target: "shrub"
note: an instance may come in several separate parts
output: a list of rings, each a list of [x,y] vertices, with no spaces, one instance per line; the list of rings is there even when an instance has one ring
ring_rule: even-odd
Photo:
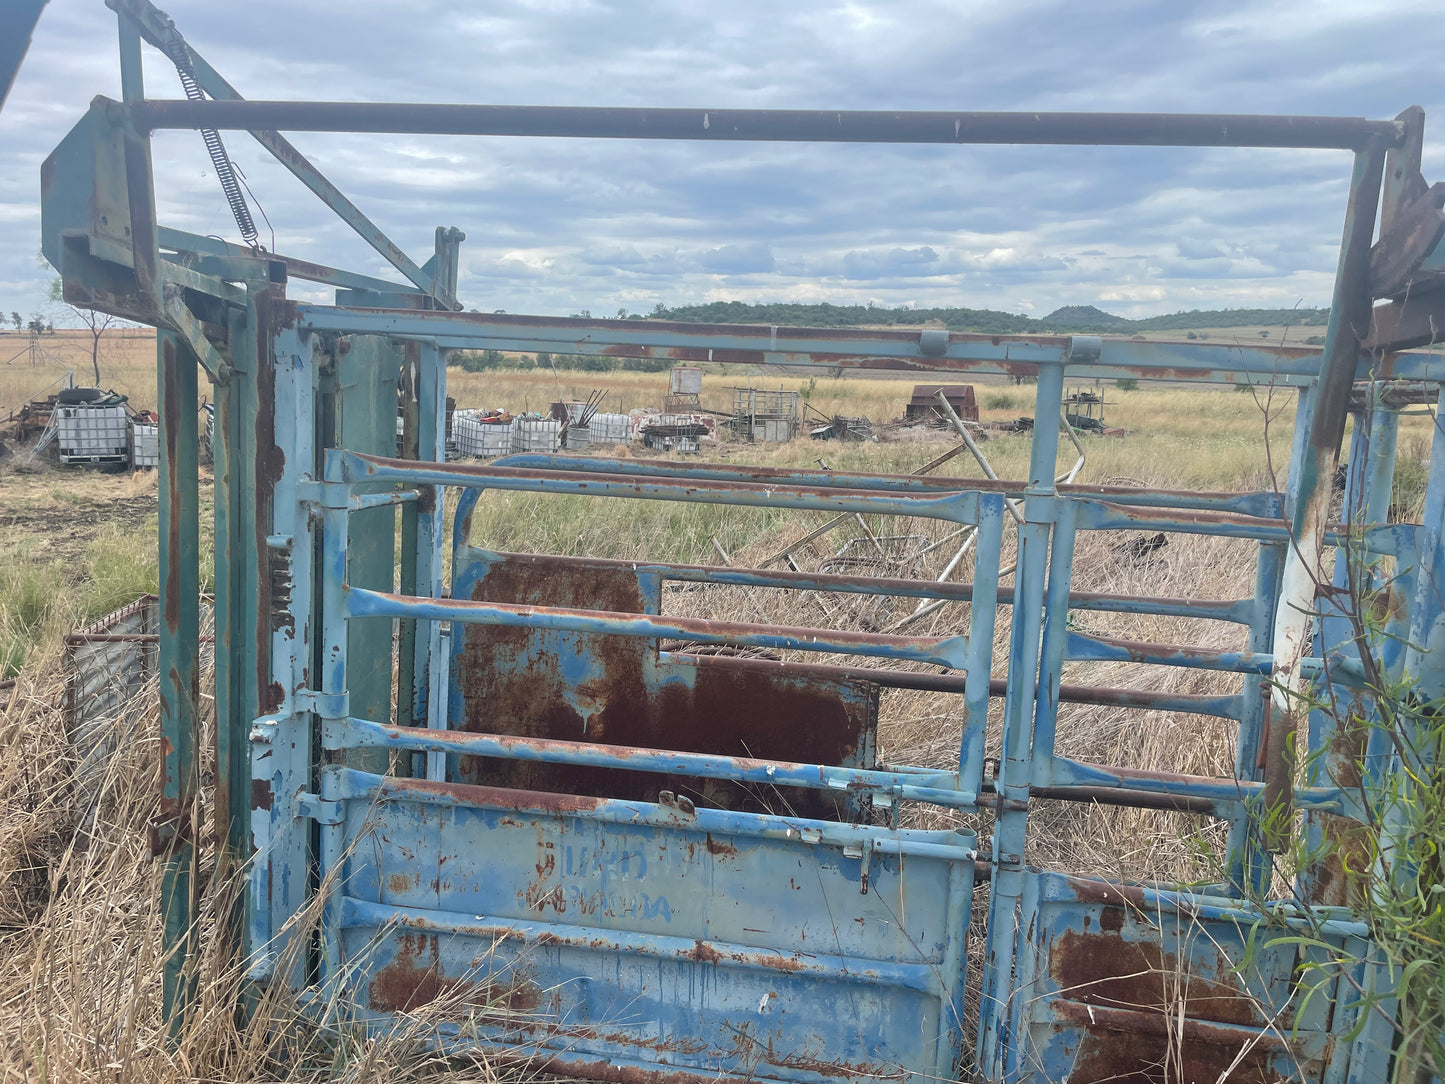
[[[1020,403],[1017,397],[1007,392],[997,392],[986,395],[984,399],[984,408],[991,410],[1003,410],[1012,411],[1020,408]]]
[[[1139,383],[1136,378],[1122,378],[1115,381],[1115,386],[1118,390],[1125,391],[1133,391],[1138,389]]]

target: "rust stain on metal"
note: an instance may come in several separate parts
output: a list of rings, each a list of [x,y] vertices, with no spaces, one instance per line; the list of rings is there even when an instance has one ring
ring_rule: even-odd
[[[251,808],[270,811],[273,805],[273,789],[269,780],[262,778],[252,778],[251,783]]]
[[[736,857],[739,853],[737,848],[731,844],[716,839],[709,833],[706,837],[706,848],[709,853],[716,856],[730,857]]]
[[[700,962],[716,964],[723,959],[723,955],[715,948],[705,941],[697,940],[692,950],[687,953],[688,958]]]
[[[524,981],[507,984],[488,979],[446,978],[441,966],[438,936],[430,934],[403,934],[398,939],[398,949],[392,961],[373,976],[369,991],[370,1009],[384,1012],[406,1012],[441,1001],[443,1010],[439,1015],[471,1016],[474,1009],[523,1014],[535,1013],[542,1004],[542,994],[535,986]]]
[[[465,706],[459,731],[807,763],[856,764],[871,758],[879,694],[870,682],[828,669],[797,665],[784,670],[726,656],[659,656],[656,640],[601,634],[560,634],[523,627],[469,626],[457,675]],[[759,787],[735,782],[567,764],[461,757],[458,776],[466,782],[508,788],[651,801],[666,789],[718,808],[763,810],[786,803],[797,815],[838,819],[849,796],[796,788]],[[582,606],[619,613],[645,613],[646,602],[637,571],[624,563],[509,554],[491,564],[472,593],[473,600],[521,605]],[[770,722],[781,717],[797,724],[783,729]]]
[[[1274,1084],[1280,1077],[1271,1066],[1273,1050],[1257,1046],[1241,1054],[1242,1042],[1221,1044],[1190,1038],[1172,1040],[1166,1036],[1098,1027],[1088,1030],[1081,1041],[1068,1076],[1070,1084],[1174,1084],[1178,1081],[1211,1082],[1227,1080],[1234,1084]]]
[[[1231,965],[1220,954],[1210,967],[1195,959],[1183,961],[1151,941],[1132,941],[1108,930],[1095,934],[1068,930],[1055,940],[1049,953],[1049,970],[1065,998],[1088,1005],[1121,1008],[1162,1014],[1175,1011],[1182,1002],[1192,1018],[1221,1023],[1263,1027],[1270,1023],[1262,1017],[1257,1002],[1244,990],[1226,980]]]

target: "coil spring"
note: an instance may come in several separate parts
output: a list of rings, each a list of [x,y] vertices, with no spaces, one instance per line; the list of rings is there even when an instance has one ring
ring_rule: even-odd
[[[255,250],[258,246],[258,233],[233,167],[218,131],[211,129],[202,129],[201,134],[224,194],[244,242]],[[188,49],[183,40],[176,38],[168,42],[165,51],[174,64],[187,97],[190,101],[202,101],[205,97],[195,78],[193,66]]]

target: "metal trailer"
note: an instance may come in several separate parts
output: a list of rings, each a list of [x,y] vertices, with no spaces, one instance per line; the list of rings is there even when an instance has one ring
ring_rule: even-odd
[[[1401,765],[1423,706],[1384,719],[1372,681],[1406,682],[1428,708],[1443,692],[1445,441],[1436,430],[1423,525],[1387,522],[1401,382],[1438,405],[1445,357],[1412,351],[1443,325],[1439,198],[1419,174],[1424,115],[1412,108],[1393,120],[1260,116],[810,112],[247,102],[144,0],[118,0],[123,100],[98,99],[42,167],[44,253],[63,273],[65,296],[160,328],[163,805],[154,848],[162,863],[167,1006],[180,1021],[195,997],[193,889],[200,832],[251,857],[240,945],[251,983],[294,989],[303,1003],[379,1030],[444,993],[451,1008],[436,1041],[524,1058],[566,1075],[625,1082],[984,1079],[994,1081],[1162,1079],[1166,1062],[1185,1080],[1379,1082],[1398,1058],[1392,971],[1340,891],[1358,875],[1337,860],[1304,866],[1290,892],[1267,905],[1273,854],[1296,822],[1315,840],[1360,830],[1367,802]],[[688,324],[464,313],[455,300],[459,230],[438,228],[434,255],[420,266],[401,252],[275,129],[648,139],[1248,146],[1343,149],[1354,157],[1337,276],[1324,348]],[[1286,492],[1176,492],[1055,482],[1057,427],[1035,426],[1029,477],[997,482],[527,454],[484,465],[443,461],[445,354],[452,348],[564,353],[1035,378],[1035,418],[1058,416],[1065,378],[1277,383],[1298,390],[1297,425]],[[468,538],[469,511],[496,490],[910,516],[977,531],[972,584],[488,552]],[[397,268],[403,285],[185,233],[155,223],[148,133],[177,127],[251,133]],[[1024,848],[1043,800],[1181,810],[1228,826],[1228,873],[1210,886],[1124,884],[1031,869]],[[1070,565],[1080,531],[1216,534],[1251,547],[1258,565],[1254,595],[1224,602],[1073,592]],[[904,636],[677,618],[660,611],[664,581],[969,601],[967,623],[942,636]],[[1059,705],[1071,701],[1212,715],[1235,723],[1235,775],[1207,779],[1068,759],[1054,749]],[[196,825],[199,576],[195,401],[204,371],[216,401],[216,819]],[[878,688],[909,683],[956,693],[961,745],[946,769],[879,763],[874,734]],[[1170,615],[1234,623],[1248,633],[1244,651],[1094,638],[1070,626],[1074,610]],[[1238,674],[1235,693],[1199,697],[1088,684],[1096,660]],[[164,48],[208,101],[148,101],[141,84],[141,41]],[[1337,573],[1387,601],[1361,636],[1348,591],[1331,592],[1321,621],[1313,576],[1332,549]],[[831,662],[789,664],[663,650],[671,638],[702,645],[804,649]],[[1019,513],[1017,575],[1000,587],[999,542],[1010,507]],[[1330,480],[1351,418],[1345,517],[1329,518]],[[1350,710],[1300,719],[1298,691],[1324,689]],[[336,287],[333,306],[288,298],[292,277]],[[792,796],[787,816],[748,801],[760,784]],[[931,830],[899,827],[898,815],[923,807],[942,811]],[[393,455],[396,384],[405,394],[404,455]],[[1002,715],[1000,756],[984,755],[990,705]],[[297,914],[321,905],[319,937],[296,933]],[[1291,777],[1290,736],[1308,748],[1306,776]],[[1008,665],[992,666],[994,629],[1007,630]],[[1314,963],[1328,979],[1314,997],[1299,977]],[[966,968],[966,941],[984,946],[981,977]],[[398,687],[384,664],[399,620]]]

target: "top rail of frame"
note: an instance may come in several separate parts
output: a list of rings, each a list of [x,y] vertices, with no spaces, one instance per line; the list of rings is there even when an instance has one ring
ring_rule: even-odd
[[[862,111],[522,106],[348,102],[146,100],[135,106],[139,127],[155,129],[286,130],[414,134],[721,141],[1245,147],[1361,150],[1372,145],[1401,146],[1407,135],[1402,121],[1343,117],[1208,114],[922,111]]]

